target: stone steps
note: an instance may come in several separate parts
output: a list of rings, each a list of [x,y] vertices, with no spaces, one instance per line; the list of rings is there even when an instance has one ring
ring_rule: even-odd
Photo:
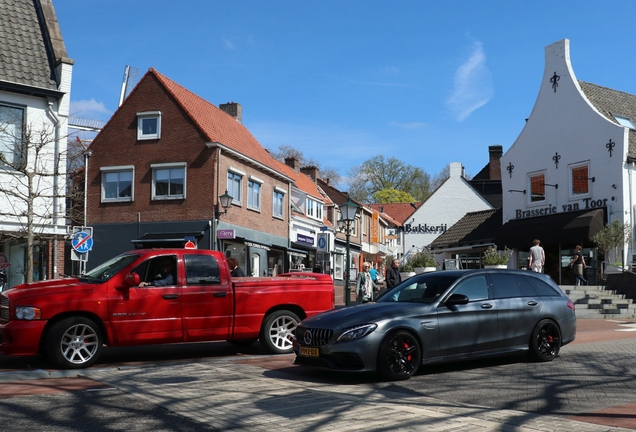
[[[562,285],[561,288],[564,292],[575,304],[577,318],[616,319],[624,319],[636,317],[636,306],[633,302],[633,299],[626,299],[624,295],[618,294],[614,291],[605,290],[603,286],[574,286]]]

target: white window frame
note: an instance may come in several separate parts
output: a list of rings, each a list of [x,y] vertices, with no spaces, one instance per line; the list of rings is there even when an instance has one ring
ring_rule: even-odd
[[[308,196],[306,199],[306,215],[311,218],[322,221],[322,203]]]
[[[543,171],[538,171],[527,174],[527,198],[529,206],[536,205],[542,205],[546,203],[547,197],[547,192],[545,184],[546,180],[546,170],[541,170]],[[532,201],[532,177],[543,176],[544,190],[544,195],[542,200],[538,200]]]
[[[137,140],[156,140],[161,138],[161,111],[149,111],[145,112],[137,112]],[[144,133],[143,126],[144,120],[151,120],[156,118],[157,124],[156,133]]]
[[[274,218],[284,219],[285,215],[285,196],[287,191],[279,187],[275,187],[273,191],[272,214]],[[280,207],[281,213],[279,214],[276,213],[277,205],[277,195],[282,197],[282,201]]]
[[[574,199],[578,199],[585,198],[591,196],[592,187],[589,172],[590,174],[590,167],[589,160],[585,162],[581,162],[569,165],[569,197]],[[574,177],[573,170],[581,167],[587,167],[587,193],[574,193]]]
[[[240,206],[242,205],[242,194],[243,180],[247,173],[231,167],[228,170],[226,178],[226,189],[233,199],[232,204]],[[239,179],[238,188],[234,188],[234,183],[230,181],[230,174],[233,178],[235,177]]]
[[[12,165],[15,166],[19,164],[22,157],[20,145],[23,146],[25,118],[27,113],[26,107],[1,103],[0,108],[6,109],[6,117],[4,117],[0,111],[0,122],[3,126],[0,132],[0,150],[10,162],[7,164],[0,163],[0,167],[8,168]],[[17,118],[13,119],[10,110],[14,110],[20,113],[19,122],[16,122]]]
[[[127,165],[123,166],[117,166],[99,167],[102,174],[101,185],[101,203],[118,202],[130,202],[134,201],[135,170],[134,165]],[[131,174],[131,192],[130,197],[123,197],[107,198],[105,195],[105,183],[106,185],[105,179],[107,174],[118,173],[124,173],[129,171]],[[118,178],[118,186],[120,181]]]
[[[151,164],[152,172],[152,196],[151,198],[153,201],[158,200],[179,200],[186,199],[187,185],[187,162],[180,162],[178,163],[171,163]],[[157,170],[174,169],[177,168],[182,168],[183,172],[183,193],[174,195],[157,195],[156,190],[156,174]]]
[[[262,195],[262,188],[264,181],[254,176],[250,175],[248,182],[248,188],[247,207],[252,210],[259,211],[259,213],[261,209]],[[257,185],[257,191],[254,195],[254,189]],[[255,197],[257,201],[256,206],[254,202]]]

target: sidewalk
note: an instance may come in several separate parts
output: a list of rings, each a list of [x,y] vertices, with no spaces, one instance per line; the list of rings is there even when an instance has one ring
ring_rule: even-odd
[[[303,380],[294,375],[249,364],[249,360],[240,362],[227,360],[116,369],[84,370],[81,375],[107,384],[134,395],[182,416],[220,430],[245,431],[269,431],[279,428],[295,431],[540,431],[628,431],[623,429],[570,420],[564,417],[542,416],[524,412],[450,403],[428,397],[382,390],[372,390],[363,385],[342,385]],[[271,357],[272,362],[289,361],[289,356]]]

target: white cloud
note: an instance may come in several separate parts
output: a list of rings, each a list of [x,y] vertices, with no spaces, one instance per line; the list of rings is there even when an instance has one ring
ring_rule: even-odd
[[[455,74],[454,85],[453,92],[447,100],[446,104],[456,117],[458,121],[462,121],[471,115],[474,111],[487,103],[493,96],[494,91],[491,73],[486,66],[486,56],[481,42],[475,42],[472,47],[470,56],[458,69]]]
[[[422,129],[428,127],[428,124],[423,122],[419,122],[401,123],[393,121],[392,122],[391,120],[390,125],[398,127],[402,129],[409,130]]]
[[[235,45],[229,40],[224,37],[223,36],[222,40],[226,48],[233,50],[235,49]]]
[[[71,101],[70,106],[70,115],[85,118],[92,118],[97,117],[101,118],[105,115],[111,116],[111,111],[106,108],[103,102],[97,102],[93,97],[89,100]]]

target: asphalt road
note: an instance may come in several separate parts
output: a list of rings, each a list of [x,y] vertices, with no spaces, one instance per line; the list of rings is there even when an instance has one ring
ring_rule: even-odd
[[[595,320],[578,320],[577,341],[562,348],[560,357],[551,363],[534,363],[521,354],[500,358],[423,367],[410,381],[391,383],[382,382],[372,375],[344,374],[292,366],[293,356],[268,356],[257,343],[249,348],[238,348],[223,342],[156,347],[108,349],[94,370],[106,370],[152,364],[167,366],[200,362],[238,362],[260,367],[265,375],[278,380],[348,384],[366,388],[371,392],[382,389],[407,395],[425,396],[454,403],[472,404],[544,415],[554,415],[599,424],[636,429],[636,323]],[[61,373],[39,358],[15,359],[0,356],[0,417],[4,425],[13,425],[10,430],[40,430],[44,424],[47,430],[117,430],[122,429],[151,431],[174,430],[205,430],[203,426],[120,390],[92,380],[25,379],[39,371],[54,377]]]

